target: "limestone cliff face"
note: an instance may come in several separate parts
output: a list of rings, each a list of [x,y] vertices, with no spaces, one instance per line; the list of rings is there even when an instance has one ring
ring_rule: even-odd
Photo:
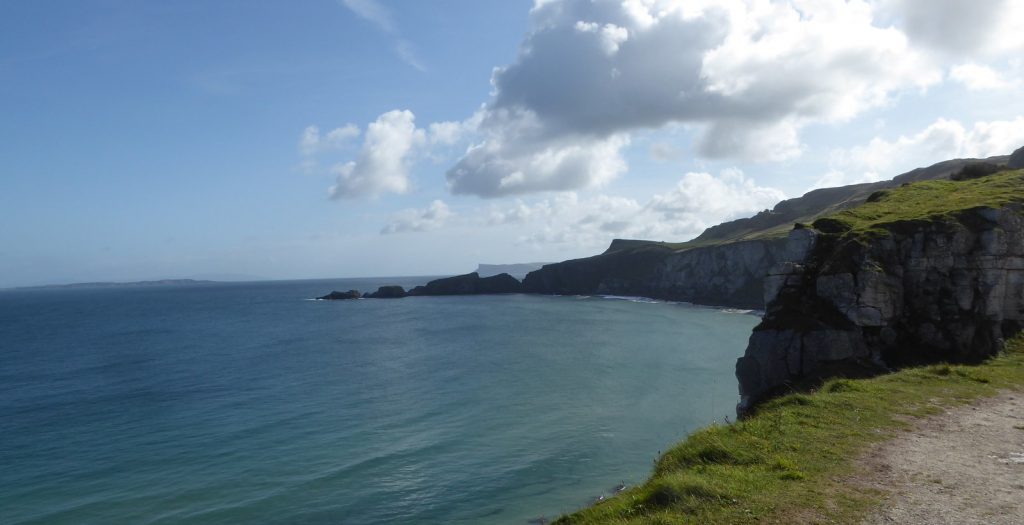
[[[790,241],[808,247],[805,257],[797,257],[772,267],[765,281],[766,316],[752,334],[744,356],[736,364],[741,400],[738,410],[741,414],[766,397],[786,390],[789,385],[811,382],[828,376],[871,373],[897,366],[930,362],[975,362],[999,352],[1004,340],[1024,327],[1024,220],[1019,204],[998,208],[974,208],[943,219],[897,222],[886,226],[885,234],[866,239],[808,230]]]
[[[692,302],[707,305],[759,309],[763,308],[762,280],[768,269],[778,262],[792,259],[797,255],[790,252],[792,245],[783,239],[745,241],[676,251],[656,244],[617,251],[611,250],[598,256],[549,265],[527,275],[523,285],[527,292],[572,295],[626,295]]]

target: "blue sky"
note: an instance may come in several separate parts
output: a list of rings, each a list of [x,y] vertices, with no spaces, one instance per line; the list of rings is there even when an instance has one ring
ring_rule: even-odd
[[[613,0],[513,1],[311,0],[307,2],[37,1],[0,4],[0,287],[71,281],[227,276],[269,278],[444,274],[471,271],[478,262],[552,261],[598,253],[614,236],[685,240],[718,221],[744,216],[816,187],[884,178],[946,158],[1004,154],[1024,144],[1024,103],[1021,99],[1024,9],[1012,2],[818,2]]]

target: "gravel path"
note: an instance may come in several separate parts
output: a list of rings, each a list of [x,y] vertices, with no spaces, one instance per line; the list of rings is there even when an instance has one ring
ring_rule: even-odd
[[[868,525],[894,524],[983,524],[987,525],[1024,524],[1024,393],[1004,393],[999,396],[947,411],[943,414],[924,420],[912,430],[878,446],[864,460],[870,472],[854,481],[859,484],[880,489],[890,493],[881,510],[864,522]]]

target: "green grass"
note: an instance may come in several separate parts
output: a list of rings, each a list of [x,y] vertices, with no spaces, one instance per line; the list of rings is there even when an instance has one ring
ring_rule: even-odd
[[[858,236],[885,234],[892,225],[909,221],[934,221],[943,219],[973,208],[986,207],[998,207],[1012,203],[1024,203],[1024,170],[1004,172],[968,181],[935,180],[918,182],[901,187],[878,191],[873,200],[852,208],[832,213],[826,212],[823,217],[807,216],[796,219],[795,222],[830,221],[840,229]],[[698,248],[750,240],[767,240],[785,237],[793,227],[793,221],[767,228],[750,230],[738,232],[728,238],[677,243],[659,243],[663,246],[676,250]],[[831,208],[839,207],[844,203],[838,203]]]
[[[880,192],[863,205],[815,221],[816,228],[829,221],[855,235],[885,234],[888,227],[904,222],[933,221],[945,219],[975,208],[997,208],[1008,204],[1024,202],[1024,170],[1017,170],[966,181],[936,180],[919,182]]]
[[[715,425],[696,432],[660,457],[648,482],[555,522],[562,524],[789,523],[855,523],[880,502],[881,493],[842,482],[858,470],[856,459],[872,444],[893,437],[913,423],[914,418],[931,415],[1007,389],[1024,391],[1024,336],[1010,341],[1004,354],[978,366],[935,365],[910,369],[866,380],[833,379],[813,393],[795,393],[766,403],[751,417],[731,425]]]

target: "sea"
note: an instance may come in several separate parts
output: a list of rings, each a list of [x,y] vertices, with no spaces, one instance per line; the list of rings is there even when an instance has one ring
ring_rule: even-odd
[[[314,298],[334,290],[371,291],[384,284],[415,286],[429,279],[421,277],[190,284],[178,286],[16,290],[0,291],[0,524],[541,524],[647,479],[656,456],[697,428],[731,418],[738,396],[733,367],[759,317],[746,312],[621,297],[508,295],[319,301]]]

